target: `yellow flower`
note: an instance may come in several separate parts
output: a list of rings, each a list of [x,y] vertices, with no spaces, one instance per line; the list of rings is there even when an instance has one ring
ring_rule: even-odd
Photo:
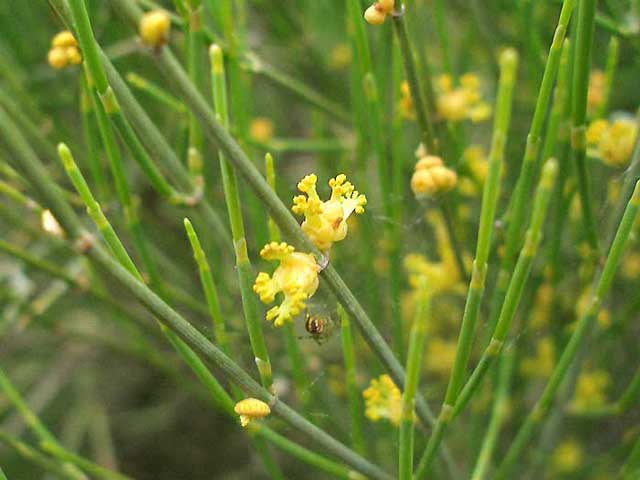
[[[167,12],[161,9],[157,9],[145,13],[140,20],[139,25],[139,34],[143,43],[156,49],[160,48],[168,42],[171,24],[170,18]]]
[[[547,325],[549,321],[551,312],[551,306],[553,298],[553,288],[550,284],[545,282],[539,286],[536,292],[536,300],[531,315],[531,327],[535,329],[541,329]]]
[[[587,102],[588,113],[594,113],[602,103],[604,99],[605,75],[603,71],[595,68],[590,74]]]
[[[277,294],[282,293],[284,298],[281,304],[273,307],[267,311],[266,317],[267,321],[274,321],[274,326],[279,327],[299,313],[306,307],[305,301],[315,293],[319,285],[318,274],[320,269],[313,255],[294,251],[294,247],[281,243],[272,242],[268,244],[261,250],[260,255],[267,260],[277,260],[281,263],[276,269],[272,276],[264,272],[259,272],[252,289],[259,295],[261,301],[266,304],[274,301]]]
[[[383,418],[386,419],[395,425],[399,425],[401,416],[401,393],[388,374],[383,374],[376,379],[372,379],[368,388],[363,391],[363,397],[365,401],[365,416],[373,421],[378,421]]]
[[[419,159],[415,166],[415,170],[411,179],[411,189],[417,198],[427,197],[448,192],[456,186],[457,182],[457,174],[452,170],[444,166],[441,158],[433,155],[428,155]]]
[[[520,366],[520,370],[523,376],[538,378],[547,378],[551,373],[555,365],[555,347],[553,341],[550,337],[543,337],[537,342],[534,356],[524,358],[521,362]]]
[[[387,15],[393,11],[395,0],[381,0],[368,7],[364,14],[365,21],[372,25],[378,25],[383,24],[385,20]]]
[[[602,162],[609,166],[623,168],[628,165],[635,143],[637,135],[637,126],[635,120],[630,118],[620,118],[610,123],[605,120],[596,120],[589,125],[586,135],[590,155],[600,158]]]
[[[81,63],[82,59],[76,40],[71,32],[67,30],[60,32],[54,36],[51,42],[51,48],[48,53],[47,58],[49,65],[55,69],[61,69],[70,64],[73,65],[77,65]]]
[[[255,117],[251,122],[249,127],[249,131],[251,138],[257,141],[264,143],[268,141],[273,137],[274,129],[273,122],[269,119],[265,117]]]
[[[366,197],[355,190],[353,185],[348,181],[343,173],[328,181],[332,191],[331,197],[326,201],[320,200],[316,190],[317,177],[314,173],[304,177],[298,184],[298,189],[305,194],[294,197],[292,211],[299,215],[304,215],[305,219],[300,227],[321,251],[328,251],[334,242],[341,241],[346,237],[348,230],[347,220],[352,213],[360,214],[364,212],[364,205],[366,205]]]
[[[235,404],[234,410],[239,416],[242,427],[246,427],[253,420],[263,418],[270,414],[270,408],[268,404],[258,399],[252,398],[248,398],[240,401]]]
[[[581,373],[578,379],[575,392],[574,397],[571,403],[571,408],[577,410],[581,410],[599,407],[605,404],[607,399],[605,393],[611,382],[610,376],[606,371],[600,370],[593,370],[595,371]]]
[[[583,452],[579,444],[574,440],[566,440],[558,446],[553,454],[552,461],[552,465],[553,469],[556,473],[567,474],[575,472],[581,465],[583,460]]]
[[[436,103],[439,116],[443,119],[454,122],[459,122],[468,119],[475,123],[481,122],[489,118],[491,114],[491,106],[482,100],[480,92],[481,83],[476,74],[466,73],[460,77],[460,87],[454,88],[452,78],[447,75],[442,75],[436,80],[437,94],[437,98]]]
[[[436,374],[444,378],[447,378],[452,370],[455,358],[457,345],[456,341],[450,340],[445,340],[436,337],[428,341],[425,356],[425,367],[426,371]]]

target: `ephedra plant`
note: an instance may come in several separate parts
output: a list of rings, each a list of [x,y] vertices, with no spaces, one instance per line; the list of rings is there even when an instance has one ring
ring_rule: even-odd
[[[148,0],[0,2],[0,253],[0,478],[306,478],[383,479],[640,478],[640,430],[638,421],[640,317],[638,227],[640,160],[637,88],[640,4],[632,0],[531,2],[357,1],[304,2],[184,0],[157,2]]]

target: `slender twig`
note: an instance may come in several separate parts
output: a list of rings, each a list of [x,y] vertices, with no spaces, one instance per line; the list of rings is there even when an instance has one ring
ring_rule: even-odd
[[[351,442],[355,450],[363,454],[365,450],[365,446],[363,430],[362,398],[357,385],[354,344],[352,333],[350,320],[347,314],[341,306],[338,305],[341,329],[341,340],[345,374],[345,384],[351,424]]]
[[[155,84],[149,80],[134,72],[130,72],[126,74],[126,79],[129,84],[135,88],[145,93],[153,99],[167,106],[176,112],[181,114],[185,112],[185,107],[181,102],[161,87]]]
[[[538,424],[545,418],[553,404],[557,391],[565,377],[578,351],[583,344],[600,309],[605,295],[609,290],[630,234],[640,206],[640,182],[638,182],[621,221],[602,270],[598,276],[590,295],[588,307],[578,322],[565,348],[548,381],[542,394],[518,431],[515,438],[501,464],[496,474],[496,479],[504,479],[508,477],[525,447],[529,442]]]
[[[426,340],[427,326],[430,316],[430,296],[426,280],[422,279],[418,287],[418,298],[411,329],[406,369],[407,377],[401,401],[401,414],[399,434],[399,465],[398,476],[399,480],[410,480],[413,474],[414,444],[414,426],[415,422],[414,415],[415,397],[418,387],[423,358],[424,349]]]
[[[489,422],[476,463],[470,478],[472,480],[482,480],[487,477],[487,471],[491,464],[491,460],[496,447],[499,433],[507,413],[511,380],[515,362],[515,356],[512,349],[506,349],[500,360],[500,365],[498,379],[494,401]]]
[[[262,323],[258,315],[257,300],[252,290],[253,276],[253,269],[248,254],[236,176],[233,167],[226,159],[224,153],[220,150],[219,155],[224,192],[231,228],[245,321],[256,363],[263,385],[270,390],[272,386],[272,374],[271,365],[262,330]],[[210,47],[211,76],[213,92],[213,97],[218,119],[224,128],[228,128],[228,120],[226,80],[222,50],[215,44]]]
[[[445,431],[462,384],[473,342],[480,306],[482,300],[493,231],[493,226],[500,188],[500,178],[511,115],[513,90],[517,72],[518,57],[514,50],[506,50],[501,56],[499,63],[501,69],[491,150],[488,175],[483,193],[480,222],[474,263],[458,341],[454,363],[441,411],[418,469],[419,475],[425,475],[429,464],[436,452]]]
[[[616,73],[618,64],[619,48],[620,43],[618,37],[612,36],[609,42],[607,53],[607,60],[606,62],[604,83],[602,93],[602,101],[597,110],[595,117],[598,118],[603,118],[608,115],[611,96],[611,90]]]
[[[488,332],[492,332],[497,321],[500,310],[510,279],[516,259],[521,247],[527,210],[530,198],[530,193],[536,174],[536,163],[541,143],[543,129],[549,106],[549,101],[560,63],[562,47],[574,6],[576,0],[564,0],[550,48],[539,91],[530,127],[519,176],[508,206],[508,224],[504,250],[496,283],[491,297],[489,317],[487,321],[488,327]]]

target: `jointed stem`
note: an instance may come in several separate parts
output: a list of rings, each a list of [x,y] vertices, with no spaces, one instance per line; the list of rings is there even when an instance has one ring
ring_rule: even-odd
[[[219,153],[221,170],[226,202],[230,221],[243,307],[244,314],[248,332],[257,367],[264,387],[270,390],[272,385],[272,375],[271,366],[262,330],[262,324],[258,315],[257,300],[252,290],[253,276],[253,270],[248,255],[237,182],[234,170],[221,151]],[[217,112],[217,116],[223,127],[228,128],[228,119],[226,85],[226,81],[222,51],[217,45],[212,45],[210,49],[211,73],[214,103]]]
[[[640,206],[640,182],[638,182],[618,229],[603,268],[594,285],[587,309],[578,322],[542,394],[520,428],[495,477],[501,480],[508,477],[526,445],[528,445],[536,427],[547,415],[553,403],[557,391],[565,377],[578,351],[582,346],[600,309],[603,300],[610,287],[630,234]]]
[[[501,73],[498,96],[496,103],[496,113],[488,173],[482,200],[481,217],[478,235],[475,259],[459,336],[453,368],[441,412],[418,469],[418,476],[425,475],[442,439],[463,380],[472,346],[483,293],[496,208],[499,195],[501,173],[508,129],[510,124],[512,97],[517,70],[517,54],[512,50],[507,50],[501,55],[500,62]]]

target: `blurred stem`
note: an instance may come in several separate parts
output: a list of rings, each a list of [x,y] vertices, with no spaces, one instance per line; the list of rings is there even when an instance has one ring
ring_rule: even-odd
[[[612,36],[610,39],[607,52],[607,57],[603,90],[602,95],[602,101],[594,118],[604,118],[608,116],[611,97],[611,90],[617,69],[619,53],[619,40],[616,36]]]
[[[76,466],[89,474],[94,478],[97,478],[105,480],[132,480],[132,478],[104,468],[99,465],[69,451],[63,448],[59,444],[48,441],[43,441],[40,445],[43,450],[62,461],[67,462]]]
[[[8,399],[23,418],[25,422],[35,435],[40,442],[47,442],[56,445],[62,449],[57,440],[42,422],[38,416],[31,410],[2,368],[0,366],[0,388]],[[79,480],[87,479],[81,472],[71,465],[65,464],[62,468],[67,472],[67,476]],[[8,437],[5,435],[0,437],[6,441]]]
[[[444,0],[435,0],[434,5],[434,19],[442,53],[443,59],[443,69],[444,73],[453,76],[453,72],[451,58],[451,50],[449,41],[448,28],[446,24],[446,18],[445,13]]]
[[[604,298],[609,290],[630,234],[640,206],[640,182],[638,182],[626,209],[608,254],[603,268],[594,284],[589,300],[588,307],[578,322],[553,371],[540,397],[522,425],[518,430],[516,435],[494,478],[502,480],[508,478],[512,470],[526,446],[530,444],[531,438],[537,426],[548,414],[553,404],[556,393],[567,373],[578,351],[582,346],[601,307]]]
[[[154,100],[165,105],[175,112],[181,114],[185,113],[185,108],[183,104],[160,86],[156,85],[149,80],[134,72],[130,72],[126,74],[126,81],[133,87],[145,93]]]
[[[620,470],[619,477],[623,480],[631,480],[635,477],[640,473],[640,434],[634,444],[628,457],[626,461],[623,465]]]
[[[365,446],[363,430],[362,400],[360,391],[357,382],[357,374],[355,362],[354,342],[349,317],[342,307],[338,304],[338,314],[340,318],[342,354],[343,355],[345,384],[351,425],[351,442],[354,450],[362,454],[365,454]]]
[[[240,286],[245,321],[256,363],[263,385],[266,389],[271,390],[273,381],[271,365],[262,329],[262,324],[258,314],[257,301],[252,289],[253,279],[253,270],[249,259],[236,177],[233,167],[226,159],[223,152],[219,150],[220,165],[225,196],[230,223],[236,259],[236,264]],[[227,105],[226,80],[222,50],[215,44],[210,47],[211,77],[216,114],[223,128],[228,128],[229,124]]]
[[[501,174],[505,148],[511,116],[513,90],[517,72],[518,56],[514,50],[505,50],[500,57],[500,76],[491,150],[489,160],[489,169],[483,195],[475,259],[457,345],[454,363],[440,414],[421,460],[416,474],[418,478],[424,477],[427,473],[438,449],[447,427],[463,381],[472,347],[483,294],[496,209],[499,196]]]
[[[189,3],[187,16],[188,20],[186,32],[187,68],[190,80],[200,93],[204,94],[206,85],[205,52],[205,38],[202,30],[203,24],[203,11],[200,0]],[[188,112],[189,121],[188,128],[189,137],[188,164],[189,171],[193,178],[195,185],[204,181],[202,175],[203,161],[202,157],[204,142],[202,129],[197,119],[192,113]]]
[[[399,459],[398,476],[399,480],[411,480],[413,472],[414,446],[414,415],[415,397],[418,387],[426,342],[427,326],[431,314],[430,310],[431,306],[427,282],[423,277],[417,288],[418,296],[413,323],[411,328],[406,370],[407,374],[406,381],[401,400],[401,416],[399,434]]]
[[[521,247],[525,223],[530,202],[530,193],[536,174],[536,165],[541,143],[543,129],[549,106],[550,97],[559,67],[564,40],[574,6],[575,0],[564,0],[547,59],[526,144],[520,172],[514,191],[507,207],[508,217],[508,223],[503,255],[500,263],[500,267],[490,304],[489,317],[487,321],[488,332],[492,332],[496,323],[508,287],[514,264]]]
[[[85,475],[74,474],[67,470],[64,465],[61,465],[39,451],[24,443],[17,438],[1,430],[0,431],[0,442],[13,449],[15,452],[26,460],[38,466],[46,472],[49,472],[61,478],[75,480],[86,479]],[[7,480],[1,469],[0,470],[0,479]]]
[[[592,251],[592,262],[596,260],[599,253],[599,244],[596,221],[593,209],[590,181],[586,155],[586,131],[587,99],[591,65],[591,53],[597,0],[580,0],[578,10],[576,47],[575,49],[572,85],[572,118],[571,141],[572,153],[577,171],[580,200],[586,236]]]
[[[498,379],[492,410],[489,422],[478,458],[470,478],[472,480],[482,480],[487,478],[487,472],[491,464],[491,460],[496,449],[498,436],[503,423],[508,412],[511,380],[514,368],[515,360],[515,352],[511,349],[506,349],[500,360]]]

